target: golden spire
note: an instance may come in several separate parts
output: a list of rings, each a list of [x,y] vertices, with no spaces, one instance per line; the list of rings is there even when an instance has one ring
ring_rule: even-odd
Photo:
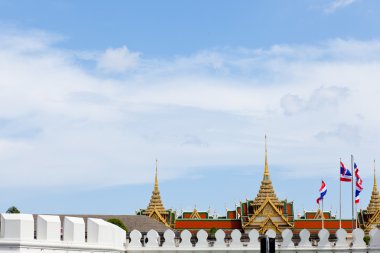
[[[371,197],[370,202],[367,208],[367,213],[369,214],[373,214],[378,210],[380,209],[380,197],[379,192],[377,186],[376,173],[375,164],[375,160],[374,162],[374,183]]]
[[[155,166],[156,164],[155,171],[155,180],[154,189],[155,191],[159,191],[158,186],[158,161],[156,158],[156,161]]]
[[[265,164],[264,171],[263,180],[265,180],[269,179],[269,171],[268,166],[267,151],[267,137],[265,134]]]
[[[259,192],[252,205],[257,206],[259,206],[264,203],[267,198],[271,200],[273,204],[277,206],[281,206],[283,205],[278,199],[273,188],[272,183],[270,179],[269,169],[267,155],[267,137],[265,134],[265,158],[264,173]]]
[[[374,191],[377,191],[378,192],[377,186],[376,173],[375,160],[374,161],[374,186],[373,187]]]
[[[159,213],[163,213],[166,212],[161,199],[158,184],[158,162],[156,158],[155,177],[155,179],[154,188],[152,192],[152,194],[149,205],[145,211],[145,213],[151,213],[155,208]]]

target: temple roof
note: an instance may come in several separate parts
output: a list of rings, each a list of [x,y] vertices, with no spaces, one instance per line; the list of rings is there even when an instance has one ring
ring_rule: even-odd
[[[195,207],[190,217],[190,219],[201,219],[201,217],[197,209]]]
[[[371,198],[369,204],[367,208],[367,212],[368,214],[372,214],[376,213],[376,211],[380,210],[380,197],[379,192],[377,186],[376,176],[375,165],[374,166],[374,181]]]
[[[106,221],[110,219],[115,218],[121,220],[123,224],[127,227],[129,232],[136,229],[143,233],[147,233],[149,230],[153,229],[160,233],[164,232],[169,228],[157,220],[156,220],[147,216],[141,215],[113,215],[91,214],[48,214],[51,215],[56,215],[60,216],[61,224],[64,224],[64,216],[70,216],[84,218],[87,225],[87,218],[98,218],[102,219]],[[34,215],[35,225],[35,230],[37,225],[37,214]],[[85,227],[87,231],[87,226],[85,226]]]
[[[155,181],[154,188],[152,192],[152,196],[151,197],[150,202],[147,208],[144,212],[149,214],[153,212],[155,210],[159,213],[166,213],[166,211],[163,205],[160,195],[160,193],[158,185],[158,180],[157,163],[157,159],[156,162],[156,166]]]
[[[277,197],[271,182],[270,177],[268,165],[267,152],[267,138],[265,135],[265,163],[264,170],[263,179],[261,183],[260,189],[257,195],[252,204],[252,205],[256,206],[260,206],[264,203],[267,198],[269,198],[274,205],[277,206],[282,205],[282,204]]]

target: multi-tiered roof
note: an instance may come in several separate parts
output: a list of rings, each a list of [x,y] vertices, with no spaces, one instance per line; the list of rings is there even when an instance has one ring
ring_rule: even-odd
[[[371,198],[367,208],[367,213],[369,214],[373,214],[380,210],[380,197],[379,192],[377,186],[376,175],[375,166],[374,169],[374,181]]]
[[[163,203],[161,199],[158,183],[158,170],[157,161],[156,159],[156,164],[155,181],[154,186],[150,200],[147,209],[139,211],[140,214],[146,215],[163,223],[167,226],[170,227],[170,226],[173,222],[175,217],[175,213],[173,213],[171,209],[167,210],[164,207]]]
[[[155,210],[159,212],[160,213],[165,213],[166,211],[163,205],[160,194],[158,183],[158,178],[157,159],[156,162],[156,167],[155,180],[154,187],[153,189],[151,198],[147,208],[145,211],[145,212],[150,214],[151,212]]]
[[[269,170],[268,166],[267,149],[267,139],[265,135],[265,162],[263,180],[261,181],[261,185],[258,193],[252,204],[252,206],[260,207],[267,199],[271,200],[272,203],[276,206],[281,206],[283,205],[279,200],[276,194],[271,181],[270,178]]]
[[[264,174],[261,183],[259,191],[255,199],[251,202],[249,204],[246,215],[242,215],[242,223],[244,229],[257,229],[261,233],[265,233],[269,228],[277,232],[275,233],[281,233],[281,231],[288,228],[292,228],[293,226],[290,222],[290,216],[293,216],[292,211],[292,202],[290,206],[286,201],[280,201],[277,196],[273,187],[270,177],[268,165],[267,150],[267,139],[265,135],[265,157]]]

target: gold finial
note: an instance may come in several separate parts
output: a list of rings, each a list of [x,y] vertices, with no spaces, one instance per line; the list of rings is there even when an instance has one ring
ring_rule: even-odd
[[[267,151],[267,137],[265,134],[265,162],[264,177],[263,179],[266,180],[264,179],[269,179],[269,171],[268,166]]]

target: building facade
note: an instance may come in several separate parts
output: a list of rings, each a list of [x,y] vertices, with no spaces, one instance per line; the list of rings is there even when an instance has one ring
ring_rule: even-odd
[[[270,177],[267,154],[267,143],[265,137],[265,158],[263,175],[260,187],[256,197],[253,199],[242,202],[234,209],[226,212],[226,216],[218,217],[214,215],[210,215],[209,211],[200,211],[195,208],[190,212],[182,212],[179,216],[170,209],[165,209],[161,199],[158,185],[157,168],[157,163],[154,188],[152,194],[148,207],[137,212],[138,215],[146,215],[163,223],[169,228],[181,231],[186,229],[193,232],[203,229],[210,231],[217,229],[222,229],[228,232],[234,229],[238,229],[244,232],[255,229],[262,235],[269,229],[275,230],[278,235],[285,229],[291,229],[294,234],[299,234],[302,229],[308,229],[312,235],[316,236],[322,227],[326,228],[333,235],[340,227],[351,233],[353,226],[353,222],[366,231],[369,232],[372,228],[380,226],[380,196],[377,187],[375,175],[374,178],[374,184],[370,202],[366,210],[360,210],[357,215],[358,220],[353,221],[349,219],[340,220],[331,214],[331,211],[323,211],[319,210],[312,212],[308,211],[304,211],[303,215],[298,215],[296,219],[294,212],[294,203],[278,199]]]

